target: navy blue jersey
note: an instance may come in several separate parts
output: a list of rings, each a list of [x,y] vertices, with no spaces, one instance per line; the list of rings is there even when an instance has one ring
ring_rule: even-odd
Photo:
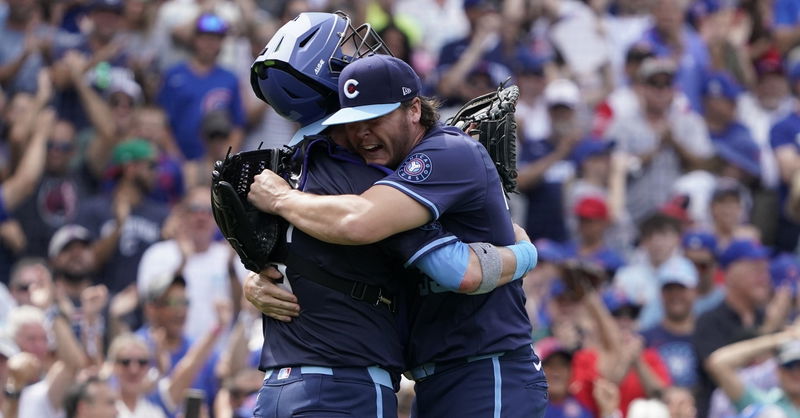
[[[261,369],[300,365],[339,367],[372,366],[377,365],[396,372],[403,371],[403,350],[408,331],[404,292],[413,273],[404,269],[403,265],[415,255],[431,251],[456,239],[435,226],[404,232],[372,245],[352,246],[330,244],[317,240],[294,228],[290,234],[289,251],[302,256],[304,260],[335,276],[380,286],[392,293],[402,307],[394,314],[384,305],[375,306],[319,284],[303,277],[292,264],[287,265],[287,277],[302,309],[300,315],[289,324],[267,318],[265,322],[265,341],[260,364]],[[385,176],[386,172],[366,165],[356,157],[325,142],[318,142],[310,149],[301,183],[303,191],[316,194],[358,194],[372,186],[373,182]]]
[[[431,129],[395,172],[375,184],[397,188],[429,209],[433,219],[438,220],[445,229],[465,242],[487,242],[502,246],[514,244],[515,240],[512,223],[499,177],[495,167],[484,147],[458,129],[439,125]],[[410,340],[408,346],[408,366],[412,367],[428,362],[435,362],[516,349],[531,342],[531,327],[524,307],[525,297],[519,280],[482,295],[465,295],[447,292],[427,278],[420,286],[420,298],[414,305]]]

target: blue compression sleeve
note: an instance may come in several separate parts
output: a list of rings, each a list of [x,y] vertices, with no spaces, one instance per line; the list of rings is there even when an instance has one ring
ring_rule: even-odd
[[[430,252],[421,257],[412,264],[418,268],[432,279],[445,288],[451,291],[458,291],[468,266],[469,260],[470,248],[464,243],[459,241],[455,241]]]
[[[534,245],[528,241],[521,241],[516,244],[508,247],[515,255],[516,259],[516,269],[512,280],[516,280],[521,278],[536,266],[538,259],[538,252]]]

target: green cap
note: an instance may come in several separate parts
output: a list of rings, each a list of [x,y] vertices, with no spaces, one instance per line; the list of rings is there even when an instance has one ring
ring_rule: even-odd
[[[140,138],[136,138],[121,142],[113,149],[111,165],[113,166],[119,166],[127,163],[151,159],[155,157],[155,150],[152,144],[147,140]]]

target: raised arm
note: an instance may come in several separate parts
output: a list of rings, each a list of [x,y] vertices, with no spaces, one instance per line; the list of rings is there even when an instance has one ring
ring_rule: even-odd
[[[12,176],[1,185],[2,198],[6,211],[12,211],[33,192],[44,170],[46,155],[46,143],[52,130],[55,119],[55,113],[49,109],[42,112],[37,119],[37,124],[26,150],[19,165]]]

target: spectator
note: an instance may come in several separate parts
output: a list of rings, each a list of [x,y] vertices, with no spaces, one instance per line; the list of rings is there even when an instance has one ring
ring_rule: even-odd
[[[575,170],[574,163],[567,159],[583,135],[576,125],[577,119],[576,111],[580,101],[579,91],[573,82],[565,79],[558,79],[549,83],[544,92],[551,121],[551,132],[549,138],[530,141],[521,144],[518,184],[519,190],[526,194],[528,201],[525,227],[530,236],[541,238],[546,238],[561,242],[566,241],[567,237],[563,206],[563,184],[572,178]]]
[[[617,289],[609,289],[603,292],[600,310],[594,312],[597,324],[610,314],[613,319],[606,330],[599,328],[598,332],[605,335],[598,335],[602,340],[616,336],[616,351],[607,351],[591,345],[578,351],[573,360],[573,383],[576,387],[576,397],[597,415],[600,404],[591,396],[598,378],[604,378],[618,386],[620,398],[619,407],[624,415],[635,399],[657,396],[670,384],[669,373],[655,350],[644,348],[642,338],[637,332],[637,318],[641,306],[632,301]]]
[[[796,400],[800,393],[800,334],[796,325],[780,333],[765,335],[724,346],[713,352],[708,360],[708,368],[717,383],[724,391],[734,404],[738,412],[742,412],[749,407],[771,405],[778,406],[786,416],[794,416],[800,413]],[[755,360],[760,356],[772,353],[775,349],[779,349],[777,357],[779,363],[778,374],[780,385],[766,393],[754,387],[743,382],[736,372],[740,368]]]
[[[474,97],[477,91],[472,85],[482,76],[501,81],[511,74],[505,54],[507,50],[515,50],[514,45],[508,45],[503,34],[503,22],[493,3],[488,0],[466,0],[463,4],[465,13],[469,22],[470,32],[466,37],[444,45],[439,53],[437,72],[439,76],[437,90],[439,96],[449,99],[452,104],[461,104]]]
[[[762,171],[762,184],[772,190],[779,185],[779,175],[777,163],[770,142],[770,128],[780,120],[792,113],[794,107],[794,103],[790,94],[785,72],[780,57],[775,54],[768,54],[755,62],[756,80],[752,89],[744,92],[740,95],[737,104],[738,119],[749,129],[760,150],[760,164]]]
[[[150,383],[147,376],[154,359],[149,348],[140,338],[130,334],[124,334],[115,338],[109,347],[108,360],[113,366],[113,376],[118,382],[119,399],[116,404],[120,417],[139,417],[166,418],[164,411],[157,404],[165,395],[160,391],[153,396],[153,400],[149,399],[146,395]]]
[[[198,186],[189,192],[181,205],[175,209],[172,216],[174,221],[174,238],[153,244],[143,254],[138,271],[137,284],[140,292],[144,292],[153,281],[165,274],[180,274],[185,280],[185,292],[189,304],[185,319],[186,326],[176,337],[184,334],[192,340],[198,339],[212,328],[214,316],[209,307],[214,306],[215,301],[222,300],[237,304],[241,297],[239,278],[245,276],[245,271],[233,254],[226,241],[214,241],[214,236],[217,230],[211,211],[211,202],[209,188]]]
[[[149,281],[141,296],[145,306],[146,324],[135,333],[142,338],[154,352],[166,354],[166,359],[158,358],[163,374],[175,373],[180,361],[188,357],[187,361],[199,362],[186,383],[191,387],[204,390],[208,394],[215,393],[219,387],[215,374],[215,367],[218,356],[212,351],[222,330],[214,324],[213,318],[210,320],[211,324],[199,338],[190,338],[185,332],[187,320],[187,308],[192,305],[186,294],[186,282],[182,276],[166,273]],[[203,358],[189,357],[190,350],[196,345],[210,345],[203,352]],[[171,414],[175,412],[174,407],[167,403],[167,412]],[[222,303],[203,306],[206,310]],[[178,393],[179,398],[173,397],[174,401],[179,401],[182,394]],[[205,399],[212,405],[213,397]]]
[[[794,110],[788,115],[773,125],[770,131],[770,143],[777,161],[780,180],[779,190],[780,198],[780,208],[778,220],[778,230],[775,245],[780,252],[795,252],[800,234],[800,225],[798,221],[797,189],[800,182],[799,170],[800,164],[800,146],[795,139],[800,130],[800,113],[795,106]],[[789,71],[790,86],[796,98],[800,93],[800,63],[795,63]]]
[[[769,300],[771,291],[767,259],[767,251],[761,246],[749,240],[735,240],[719,255],[719,263],[725,274],[726,291],[725,298],[717,307],[698,317],[692,340],[697,355],[699,380],[696,395],[699,416],[707,416],[711,393],[716,386],[709,376],[708,359],[712,352],[723,346],[754,337],[760,332],[773,330],[782,325],[785,318],[766,318],[763,309]]]
[[[635,222],[640,222],[669,199],[671,186],[683,172],[682,166],[690,170],[704,167],[713,150],[706,128],[700,116],[687,108],[676,99],[674,85],[676,66],[668,59],[650,59],[643,62],[638,74],[642,82],[640,91],[640,111],[630,115],[622,115],[613,121],[606,132],[606,137],[616,140],[621,150],[628,152],[634,157],[634,162],[629,168],[631,177],[627,191],[627,206]],[[667,4],[671,1],[661,1],[660,4]]]
[[[659,270],[659,280],[661,284],[661,302],[663,317],[659,324],[642,332],[646,347],[656,349],[667,367],[674,385],[687,388],[693,388],[697,380],[697,362],[691,340],[695,322],[693,307],[696,296],[696,289],[698,282],[697,273],[691,263],[682,258],[674,258]]]
[[[14,304],[17,306],[32,305],[32,297],[31,292],[36,289],[36,285],[46,280],[50,273],[45,264],[44,259],[32,258],[27,258],[17,262],[12,269],[11,279],[9,285]]]
[[[20,205],[14,216],[20,223],[25,234],[26,247],[22,255],[32,257],[47,257],[49,243],[54,233],[62,226],[74,222],[78,214],[80,201],[87,196],[89,190],[84,178],[71,169],[70,164],[76,153],[77,144],[75,128],[67,121],[59,120],[54,125],[51,136],[47,140],[46,161],[42,178],[33,188],[33,194]]]
[[[679,257],[678,252],[680,241],[680,224],[676,219],[662,214],[655,214],[648,218],[640,225],[639,250],[633,261],[627,265],[620,268],[614,278],[614,284],[631,299],[645,305],[658,302],[660,285],[657,278],[658,272],[672,258]]]
[[[104,88],[110,80],[112,69],[128,67],[128,58],[121,49],[117,36],[122,23],[122,15],[124,4],[121,0],[90,0],[87,16],[91,24],[91,31],[86,34],[80,33],[73,36],[65,36],[57,46],[54,55],[56,61],[51,68],[51,75],[57,91],[57,108],[59,117],[68,120],[80,130],[89,126],[87,111],[82,104],[76,89],[86,81],[76,82],[68,63],[68,56],[78,55],[87,58],[83,66],[77,72],[98,80],[98,86]]]
[[[687,96],[693,110],[697,112],[702,111],[701,91],[705,73],[710,66],[710,59],[707,47],[703,39],[685,23],[684,17],[688,2],[684,0],[656,0],[651,11],[653,18],[652,27],[645,32],[642,40],[650,45],[654,53],[658,57],[671,59],[679,64],[675,75],[679,89]]]
[[[6,89],[6,93],[12,96],[18,92],[27,92],[32,94],[37,91],[37,75],[44,66],[51,52],[50,47],[55,31],[39,21],[38,16],[41,12],[41,4],[37,2],[21,0],[19,1],[10,1],[6,3],[8,9],[4,24],[0,28],[0,82]]]
[[[694,397],[690,389],[674,386],[667,388],[662,396],[662,400],[666,405],[669,411],[671,418],[696,418],[697,414]]]
[[[747,187],[753,187],[757,184],[761,177],[759,149],[747,127],[738,122],[736,111],[736,101],[742,89],[733,82],[726,73],[710,74],[703,89],[704,105],[705,111],[704,115],[711,139],[715,149],[722,162],[719,172],[721,176],[733,178],[739,181]]]
[[[167,71],[157,100],[167,114],[173,134],[184,157],[189,160],[201,159],[207,151],[201,140],[201,122],[204,116],[214,110],[224,110],[228,113],[235,127],[232,133],[229,145],[234,149],[239,150],[243,136],[244,115],[238,82],[234,74],[215,64],[229,26],[219,16],[212,14],[203,14],[195,20],[195,34],[192,38],[192,56],[186,61],[178,64]]]
[[[776,0],[774,3],[773,15],[774,19],[774,40],[775,44],[781,53],[786,53],[799,44],[800,40],[800,32],[798,32],[798,23],[800,23],[800,17],[798,17],[800,11],[800,7],[795,1],[789,0]]]
[[[685,257],[694,264],[698,274],[698,281],[694,306],[694,314],[700,315],[718,305],[724,298],[724,287],[715,276],[718,271],[716,267],[717,245],[716,237],[710,232],[695,230],[684,233],[681,242],[683,252]]]
[[[745,238],[760,241],[759,231],[747,222],[746,210],[747,204],[751,202],[744,188],[735,180],[723,178],[718,180],[716,188],[713,192],[709,209],[716,238],[718,251],[723,251],[731,241],[737,238]]]
[[[530,53],[521,54],[513,69],[516,80],[520,90],[520,97],[517,103],[515,114],[515,119],[518,125],[519,139],[522,143],[548,137],[550,133],[550,119],[548,115],[548,107],[544,96],[544,92],[547,82],[545,71],[546,62]]]
[[[639,43],[631,46],[625,54],[624,79],[608,96],[605,101],[599,104],[595,110],[592,129],[593,135],[604,136],[609,125],[613,119],[637,113],[640,106],[640,100],[636,91],[641,88],[641,79],[638,75],[642,63],[646,60],[654,57],[653,52],[646,43]]]
[[[110,173],[116,181],[112,193],[97,196],[85,203],[78,218],[78,223],[85,227],[97,238],[93,245],[93,249],[100,277],[113,295],[136,281],[136,268],[146,248],[161,238],[161,229],[169,211],[164,205],[151,200],[147,196],[152,189],[154,180],[155,150],[150,142],[140,139],[134,139],[122,142],[114,148]]]
[[[545,373],[548,379],[548,406],[544,416],[548,418],[565,417],[588,418],[593,415],[570,393],[570,383],[572,372],[572,352],[563,348],[555,337],[548,337],[536,343],[535,349],[540,357]]]
[[[234,128],[229,117],[225,111],[215,110],[206,114],[203,118],[201,125],[200,132],[206,153],[201,159],[193,161],[185,162],[184,167],[187,188],[192,188],[198,186],[210,187],[211,183],[211,178],[209,174],[214,169],[214,165],[216,161],[224,160],[229,150],[229,146],[231,138],[234,133]]]
[[[6,336],[0,336],[0,384],[4,389],[0,394],[0,416],[8,417],[12,417],[16,416],[18,407],[18,396],[24,382],[15,382],[10,379],[10,366],[9,368],[10,359],[18,353],[18,348]]]
[[[576,242],[566,247],[567,252],[577,258],[595,263],[611,276],[626,262],[618,253],[607,246],[605,238],[611,218],[610,212],[606,203],[602,198],[589,196],[580,199],[573,210],[578,221],[577,232],[578,237]]]
[[[113,418],[117,417],[117,395],[108,382],[95,377],[90,377],[72,388],[65,398],[65,412],[66,418]]]

